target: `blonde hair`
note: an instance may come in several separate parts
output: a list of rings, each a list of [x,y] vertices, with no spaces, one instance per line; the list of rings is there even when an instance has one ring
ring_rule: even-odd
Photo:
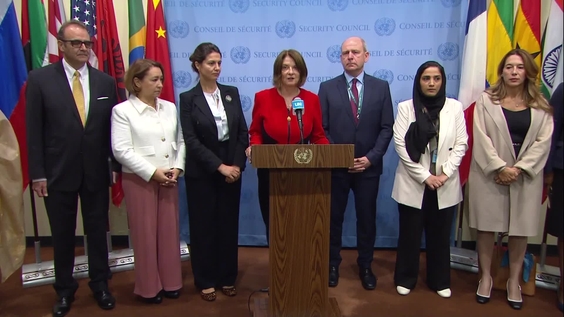
[[[522,49],[513,49],[506,54],[498,65],[497,70],[498,79],[496,83],[487,89],[486,92],[489,96],[492,102],[499,104],[507,95],[507,90],[505,82],[502,75],[508,58],[515,55],[521,57],[524,65],[526,77],[523,86],[523,93],[522,91],[523,100],[528,107],[542,110],[548,113],[552,114],[552,109],[542,94],[539,87],[536,82],[537,77],[539,73],[539,69],[530,53]]]

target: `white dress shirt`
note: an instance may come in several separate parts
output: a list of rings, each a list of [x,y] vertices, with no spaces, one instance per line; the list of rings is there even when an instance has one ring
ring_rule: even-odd
[[[218,140],[221,142],[229,140],[229,131],[227,118],[226,114],[222,100],[219,88],[215,88],[217,89],[212,93],[208,93],[204,92],[204,95],[214,118],[217,127],[218,135]]]
[[[85,113],[86,118],[88,117],[89,109],[90,96],[89,81],[89,72],[87,64],[77,70],[68,64],[64,58],[63,59],[62,63],[72,93],[73,87],[73,79],[75,71],[78,71],[80,75],[80,82],[82,86],[83,90],[84,99]]]
[[[352,81],[355,77],[357,80],[356,86],[359,94],[359,97],[362,90],[362,89],[364,82],[364,77],[365,73],[364,72],[359,75],[360,76],[354,77],[352,76],[345,72],[344,71],[344,75],[348,85],[352,85]]]
[[[180,124],[178,122],[177,109],[175,104],[158,98],[156,109],[146,104],[132,94],[128,100],[116,105],[112,112],[112,132],[111,137],[113,153],[116,159],[122,166],[122,172],[136,174],[146,181],[150,180],[157,168],[165,168],[169,169],[176,168],[184,170],[185,160],[185,146]]]

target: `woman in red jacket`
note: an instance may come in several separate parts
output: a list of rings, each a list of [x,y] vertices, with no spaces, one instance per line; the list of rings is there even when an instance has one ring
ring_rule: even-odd
[[[250,159],[252,145],[261,144],[301,144],[301,136],[297,118],[292,109],[292,100],[299,99],[304,101],[303,119],[303,133],[304,143],[319,144],[329,144],[322,126],[322,117],[319,99],[317,95],[307,90],[301,88],[306,81],[308,72],[303,57],[298,51],[291,49],[282,51],[275,60],[273,70],[273,81],[274,87],[256,93],[252,115],[252,120],[249,131],[250,137],[250,146],[246,151],[246,155]],[[269,237],[269,169],[257,169],[259,203],[262,216],[266,226],[267,242]]]

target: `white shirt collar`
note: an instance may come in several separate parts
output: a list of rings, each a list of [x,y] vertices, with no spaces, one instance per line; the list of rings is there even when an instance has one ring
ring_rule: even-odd
[[[136,95],[130,93],[129,100],[137,111],[141,113],[147,109],[152,107],[140,100]],[[157,98],[156,103],[156,109],[157,113],[160,110],[161,106],[160,99]]]
[[[362,84],[364,84],[364,80],[365,72],[363,71],[360,75],[356,77],[358,81]],[[346,79],[347,84],[348,83],[352,83],[351,82],[354,77],[345,72],[344,71],[344,75]]]
[[[72,79],[76,70],[63,58],[62,61],[63,67],[68,78],[71,79]],[[87,64],[84,64],[81,68],[77,70],[80,74],[81,78],[86,78],[84,77],[88,75],[88,68]]]

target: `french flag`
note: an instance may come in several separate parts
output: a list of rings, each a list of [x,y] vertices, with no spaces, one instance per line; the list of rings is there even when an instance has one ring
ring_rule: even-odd
[[[463,159],[459,168],[461,183],[464,186],[468,178],[472,153],[473,140],[472,135],[474,104],[486,87],[486,71],[487,49],[487,0],[471,0],[469,4],[467,20],[463,55],[462,60],[461,76],[458,100],[463,104],[465,111],[466,127],[468,135],[468,149]]]
[[[19,143],[22,171],[24,188],[28,185],[27,150],[25,129],[25,88],[27,77],[27,68],[24,56],[16,12],[14,7],[13,0],[0,0],[0,73],[5,79],[0,86],[0,109],[9,120],[13,128]]]

